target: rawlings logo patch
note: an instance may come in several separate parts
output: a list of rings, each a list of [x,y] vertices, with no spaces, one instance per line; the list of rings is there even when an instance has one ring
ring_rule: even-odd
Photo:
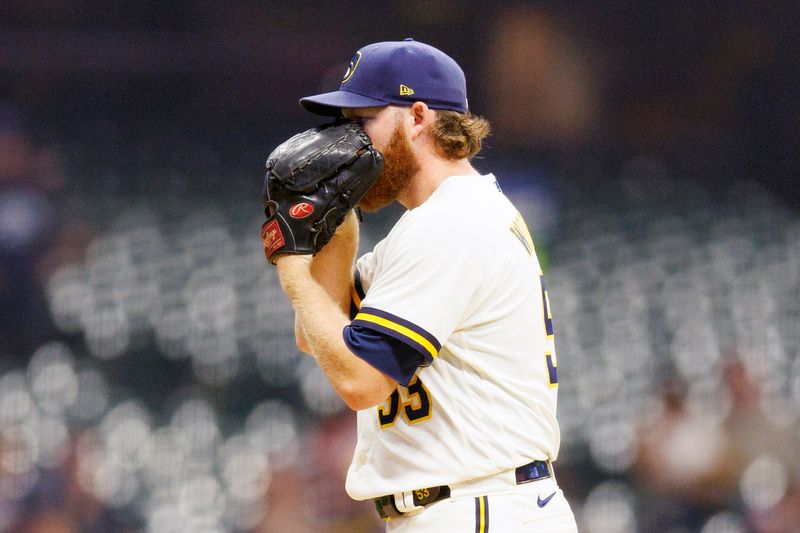
[[[301,219],[306,217],[313,213],[314,209],[313,205],[307,202],[302,202],[292,206],[289,210],[289,215],[293,218],[297,219]]]
[[[278,249],[285,245],[285,241],[277,221],[273,219],[273,220],[266,222],[262,225],[261,236],[266,257],[268,258]]]

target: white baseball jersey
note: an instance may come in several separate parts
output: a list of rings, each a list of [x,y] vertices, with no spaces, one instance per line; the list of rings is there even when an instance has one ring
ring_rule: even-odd
[[[350,329],[386,336],[418,354],[418,361],[384,405],[358,412],[358,440],[345,487],[353,499],[367,499],[402,491],[456,483],[515,468],[534,460],[556,460],[560,439],[556,415],[557,390],[556,357],[547,296],[531,238],[521,216],[499,188],[493,175],[449,176],[421,206],[405,212],[385,239],[357,261],[357,316],[343,334],[350,349],[381,370],[387,357],[399,357],[372,348]]]

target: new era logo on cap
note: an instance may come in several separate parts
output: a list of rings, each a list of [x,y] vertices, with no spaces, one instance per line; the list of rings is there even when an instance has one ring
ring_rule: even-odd
[[[339,90],[303,98],[299,102],[308,111],[323,115],[339,115],[342,108],[358,108],[390,105],[410,105],[416,101],[424,101],[430,108],[463,112],[467,111],[466,83],[463,71],[455,61],[443,52],[432,46],[409,39],[402,41],[381,42],[368,45],[357,51],[344,73]]]

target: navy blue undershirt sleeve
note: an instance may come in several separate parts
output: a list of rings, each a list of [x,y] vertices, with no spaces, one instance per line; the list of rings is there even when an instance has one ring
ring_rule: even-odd
[[[366,295],[363,289],[360,272],[357,267],[354,270],[354,285],[353,289],[355,293],[351,298],[350,307],[350,320],[353,320],[358,313],[361,301],[365,298]],[[358,301],[355,300],[357,297]]]
[[[355,354],[383,373],[394,379],[403,386],[408,386],[418,367],[430,364],[432,358],[426,358],[418,351],[407,344],[392,337],[366,327],[351,324],[344,328],[343,333],[344,340],[349,349]]]

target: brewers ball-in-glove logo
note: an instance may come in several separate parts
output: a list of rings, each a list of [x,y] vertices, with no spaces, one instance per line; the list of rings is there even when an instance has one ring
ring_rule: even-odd
[[[384,158],[373,146],[370,138],[358,124],[347,120],[340,120],[297,134],[276,148],[270,155],[266,164],[267,172],[262,193],[263,205],[267,220],[262,226],[261,237],[267,259],[273,264],[276,257],[283,254],[316,254],[331,238],[346,216],[375,182],[383,169]]]
[[[343,76],[341,83],[343,84],[347,82],[351,78],[359,64],[361,57],[361,53],[359,50],[354,56],[349,65]]]

